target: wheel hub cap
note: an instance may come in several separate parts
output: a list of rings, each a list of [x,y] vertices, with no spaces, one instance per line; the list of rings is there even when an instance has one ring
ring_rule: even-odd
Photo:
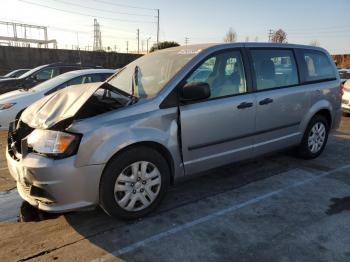
[[[320,151],[325,141],[326,135],[326,129],[325,125],[321,122],[316,122],[312,128],[311,128],[308,139],[308,146],[309,150],[313,153],[316,153]]]
[[[147,161],[140,161],[132,164],[125,168],[119,175],[117,179],[115,184],[114,191],[115,199],[119,206],[124,209],[128,211],[139,211],[146,208],[154,202],[158,195],[160,190],[161,184],[161,176],[159,171],[157,167],[153,164]]]

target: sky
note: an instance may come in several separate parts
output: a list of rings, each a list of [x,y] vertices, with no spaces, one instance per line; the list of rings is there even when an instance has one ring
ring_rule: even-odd
[[[101,27],[102,41],[103,46],[121,52],[125,52],[128,40],[129,50],[137,50],[136,30],[140,29],[140,48],[146,49],[146,39],[150,38],[149,46],[155,43],[157,28],[156,9],[160,9],[160,41],[176,41],[180,44],[184,44],[187,36],[189,44],[222,42],[225,35],[230,27],[234,29],[238,36],[238,41],[252,41],[267,42],[269,29],[277,30],[281,28],[287,33],[287,39],[289,43],[307,44],[314,40],[333,54],[350,54],[350,0],[249,0],[186,0],[169,1],[165,0],[130,0],[126,1],[118,0],[0,0],[0,21],[6,21],[47,26],[49,39],[57,39],[59,48],[73,48],[79,44],[81,49],[91,49],[93,44],[93,19],[97,19]],[[0,35],[6,35],[11,34],[11,30],[5,26],[0,26]],[[35,37],[44,37],[37,32],[33,30],[26,34]]]

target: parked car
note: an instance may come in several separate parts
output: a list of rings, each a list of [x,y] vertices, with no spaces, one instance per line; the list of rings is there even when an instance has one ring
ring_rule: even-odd
[[[73,71],[60,75],[42,83],[30,89],[22,89],[13,91],[0,95],[0,130],[8,130],[9,123],[15,120],[16,116],[27,107],[36,101],[45,96],[71,85],[85,84],[88,83],[103,82],[117,70],[105,69],[85,69],[81,70]]]
[[[18,78],[19,77],[30,70],[31,69],[16,69],[18,70],[14,70],[3,76],[0,76],[0,79],[14,78]]]
[[[0,95],[6,93],[10,91],[21,89],[28,89],[33,87],[41,83],[54,77],[67,72],[76,70],[92,68],[97,68],[94,66],[83,65],[77,64],[71,64],[55,63],[53,64],[43,65],[30,70],[19,77],[14,79],[0,79]]]
[[[342,109],[345,116],[349,116],[350,114],[350,80],[347,80],[344,85],[344,94],[342,100]]]
[[[209,169],[294,146],[299,156],[308,159],[319,157],[326,145],[329,131],[339,125],[341,114],[341,88],[339,75],[331,57],[324,49],[310,46],[264,43],[234,43],[214,45],[198,45],[165,49],[144,56],[129,64],[105,82],[86,86],[72,86],[41,99],[26,109],[18,121],[10,125],[8,150],[6,154],[9,171],[16,181],[19,194],[32,205],[50,212],[62,212],[90,206],[100,205],[109,215],[126,219],[132,219],[144,216],[158,205],[172,183],[179,180]],[[210,70],[210,74],[203,74],[203,78],[192,77],[205,70]],[[274,70],[283,63],[283,70]]]
[[[338,69],[338,70],[340,77],[342,83],[344,83],[348,80],[350,79],[350,69]]]

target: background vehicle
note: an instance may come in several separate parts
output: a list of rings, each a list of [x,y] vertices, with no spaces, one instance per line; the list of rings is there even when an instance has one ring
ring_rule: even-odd
[[[0,76],[0,79],[11,78],[15,78],[19,77],[30,70],[31,69],[18,69],[13,71],[12,71],[7,74],[3,76]]]
[[[28,89],[33,87],[40,83],[41,83],[54,77],[67,72],[82,69],[92,68],[96,68],[96,66],[91,66],[76,64],[71,64],[55,63],[53,64],[43,65],[30,70],[19,77],[14,79],[0,79],[0,95],[10,91],[21,89]]]
[[[262,43],[235,43],[215,45],[199,45],[171,48],[146,55],[129,64],[103,84],[92,84],[87,87],[72,86],[39,100],[24,111],[19,121],[10,126],[7,159],[10,172],[16,180],[19,194],[32,205],[51,212],[61,212],[99,204],[109,215],[129,219],[144,216],[158,205],[172,182],[209,169],[294,146],[299,156],[306,159],[316,158],[324,151],[330,129],[338,127],[341,115],[341,101],[342,87],[333,61],[328,52],[321,48],[301,45]]]
[[[350,69],[338,69],[338,70],[340,77],[342,83],[344,83],[348,80],[350,79]]]
[[[344,85],[344,94],[342,98],[342,109],[345,116],[350,116],[350,80],[347,80]]]
[[[9,92],[0,96],[0,130],[8,130],[9,124],[11,122],[15,119],[19,112],[23,111],[27,107],[36,101],[43,97],[68,86],[82,84],[98,82],[103,82],[117,70],[105,69],[86,69],[84,70],[78,70],[65,73],[42,83],[30,89],[22,89]]]

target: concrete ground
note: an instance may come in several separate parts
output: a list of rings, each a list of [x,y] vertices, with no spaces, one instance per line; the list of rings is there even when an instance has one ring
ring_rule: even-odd
[[[307,161],[297,159],[287,153],[280,153],[258,159],[213,170],[202,176],[172,187],[165,200],[157,211],[144,219],[130,222],[116,220],[108,217],[99,209],[87,212],[79,212],[62,215],[50,215],[39,212],[22,202],[8,180],[2,156],[0,156],[0,179],[8,184],[3,187],[0,196],[0,252],[2,261],[52,260],[71,261],[107,261],[111,260],[142,261],[330,261],[350,261],[350,118],[343,118],[341,128],[331,136],[325,151],[318,159]],[[25,222],[16,222],[19,214]]]

